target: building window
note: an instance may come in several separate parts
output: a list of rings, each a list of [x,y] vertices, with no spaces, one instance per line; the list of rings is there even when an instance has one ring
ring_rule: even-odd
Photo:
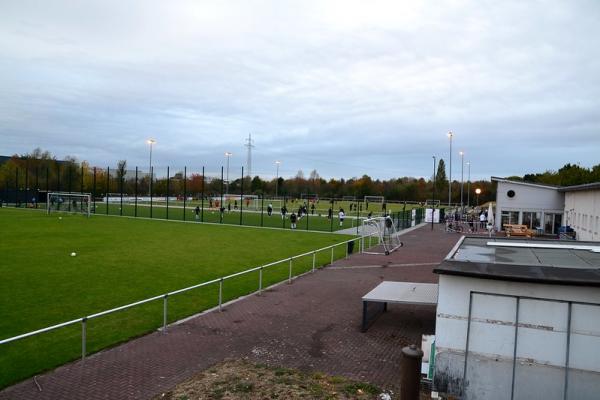
[[[519,222],[519,211],[502,211],[501,214],[501,230],[504,230],[504,225],[507,224],[518,224]]]
[[[548,213],[544,213],[544,234],[557,234],[561,225],[562,219],[562,214]]]
[[[527,211],[522,213],[522,224],[527,226],[530,229],[535,229],[541,226],[541,212],[531,212]]]

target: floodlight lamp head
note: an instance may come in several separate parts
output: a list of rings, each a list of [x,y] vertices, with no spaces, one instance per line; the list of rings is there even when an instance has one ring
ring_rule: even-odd
[[[465,154],[463,153],[465,152],[461,151],[460,150],[459,155],[463,156]]]
[[[275,161],[275,163],[279,165],[280,163],[281,165],[281,161]]]
[[[479,195],[482,191],[480,188],[477,188],[475,191],[475,193]]]
[[[151,138],[147,140],[147,143],[152,145],[153,144],[157,143],[156,142],[156,140]]]
[[[453,134],[451,131],[447,133],[448,138],[451,139],[452,139],[453,135]]]
[[[230,152],[225,152],[225,156],[229,157],[230,156],[233,154]]]

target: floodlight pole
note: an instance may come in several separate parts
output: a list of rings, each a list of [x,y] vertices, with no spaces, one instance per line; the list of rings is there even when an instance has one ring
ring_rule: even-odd
[[[278,196],[278,186],[279,170],[279,166],[281,162],[279,161],[275,161],[276,167],[276,189],[275,198],[279,197]]]
[[[467,162],[468,172],[467,191],[467,208],[470,207],[470,165],[472,164],[469,162],[471,161]]]
[[[155,142],[157,141],[151,138],[147,140],[147,142],[150,146],[149,155],[149,169],[150,183],[152,180],[153,179],[152,172],[152,154],[153,144],[157,143]],[[150,191],[151,185],[151,183],[149,185],[149,195],[151,195]]]
[[[449,155],[449,183],[448,206],[451,206],[452,183],[452,143],[453,133],[450,131],[447,135],[449,139],[450,152]]]
[[[436,156],[432,156],[433,158],[433,174],[432,199],[432,204],[431,225],[431,230],[435,229],[434,228],[434,224],[435,206],[435,195],[436,175]]]
[[[465,152],[461,151],[459,153],[461,157],[461,180],[460,195],[461,213],[461,217],[463,213],[464,214],[463,192],[464,184],[464,153]]]
[[[230,152],[225,152],[225,156],[227,157],[226,168],[226,190],[225,192],[227,197],[228,194],[229,184],[229,172],[230,156],[233,154]]]

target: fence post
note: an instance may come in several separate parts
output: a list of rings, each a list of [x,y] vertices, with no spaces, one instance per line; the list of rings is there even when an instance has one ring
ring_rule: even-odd
[[[220,278],[219,285],[219,311],[222,311],[222,300],[223,282],[223,278]]]
[[[309,213],[308,208],[307,206],[306,219],[306,230],[309,230]]]
[[[186,216],[187,188],[187,166],[184,166],[184,172],[183,191],[183,220],[186,221]]]
[[[138,199],[138,168],[136,165],[135,176],[135,199],[134,212],[134,216],[137,217]]]
[[[262,286],[263,272],[263,268],[262,266],[259,270],[259,285],[258,294],[261,295],[262,293]]]
[[[313,251],[312,266],[312,270],[313,274],[315,272],[316,262],[316,251]]]
[[[150,203],[150,218],[153,218],[153,166],[151,166],[150,169],[150,178],[149,185]]]
[[[289,262],[289,271],[288,284],[291,284],[292,276],[292,269],[293,257],[290,257]]]
[[[106,215],[110,214],[109,213],[109,201],[110,181],[110,167],[107,167],[106,182],[106,191],[105,195],[106,199]]]
[[[18,207],[19,201],[19,185],[18,187],[19,179],[19,169],[18,166],[15,170],[15,207]]]
[[[166,218],[168,221],[169,217],[169,205],[170,185],[170,166],[167,166],[167,178],[166,187],[167,191],[166,202]]]
[[[240,214],[239,225],[242,225],[243,221],[243,207],[244,197],[243,199],[244,193],[244,167],[242,166],[241,182],[240,197]],[[250,179],[252,179],[251,176]]]
[[[166,333],[167,325],[168,298],[168,294],[166,294],[164,295],[163,306],[163,333]]]
[[[203,165],[202,170],[202,184],[201,203],[201,222],[204,222],[204,195],[205,175],[205,169]]]
[[[223,221],[223,219],[224,213],[220,210],[223,210],[223,194],[224,174],[224,170],[222,165],[221,170],[221,185],[220,196],[219,211],[220,219],[219,221],[222,225]]]
[[[263,221],[264,213],[264,194],[262,194],[261,197],[261,225],[259,226],[263,227],[264,225]]]
[[[121,165],[118,172],[120,187],[120,206],[119,215],[122,216],[123,214],[123,196],[124,178],[124,174],[125,172]]]
[[[84,360],[86,355],[86,325],[87,317],[83,317],[81,321],[82,325],[82,360]]]
[[[334,247],[331,247],[331,260],[330,265],[333,264],[334,258]]]
[[[346,242],[345,251],[345,257],[347,260],[348,256],[348,248],[349,242]]]
[[[97,180],[96,171],[96,167],[94,167],[93,170],[93,187],[92,196],[93,208],[95,214],[96,212],[96,178]]]

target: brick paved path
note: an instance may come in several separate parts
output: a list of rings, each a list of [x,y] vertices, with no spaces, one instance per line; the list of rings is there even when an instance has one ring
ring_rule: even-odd
[[[431,272],[434,265],[440,262],[458,240],[458,236],[425,226],[402,236],[405,247],[389,256],[359,255],[337,262],[332,266],[295,280],[292,285],[283,284],[266,292],[261,296],[252,296],[228,306],[224,312],[211,312],[170,327],[167,334],[156,332],[91,356],[83,362],[74,362],[38,377],[41,392],[31,378],[0,392],[0,399],[147,399],[165,392],[181,381],[224,359],[245,357],[255,362],[324,372],[368,381],[386,388],[396,388],[399,374],[398,363],[401,347],[420,339],[420,334],[434,331],[435,311],[434,307],[392,305],[365,334],[360,332],[361,314],[361,296],[383,280],[436,282],[438,277]]]

